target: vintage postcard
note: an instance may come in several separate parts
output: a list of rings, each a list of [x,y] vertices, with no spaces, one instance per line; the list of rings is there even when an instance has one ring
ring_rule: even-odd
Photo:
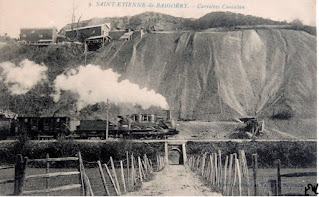
[[[316,0],[310,0],[156,0],[0,0],[0,195],[76,196],[88,195],[109,196],[243,196],[318,195],[317,166],[317,51]]]

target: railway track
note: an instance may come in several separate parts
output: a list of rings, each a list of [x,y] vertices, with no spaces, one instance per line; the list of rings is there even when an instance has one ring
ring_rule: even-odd
[[[245,142],[254,142],[252,141],[261,142],[317,142],[317,139],[258,139],[254,140],[250,139],[178,139],[180,140],[172,139],[110,139],[106,140],[94,139],[91,139],[87,140],[75,140],[73,141],[82,142],[100,143],[105,142],[117,142],[125,140],[127,141],[139,143],[162,143],[166,142],[171,143],[169,142],[174,143],[199,142],[236,142],[240,143]],[[57,140],[30,140],[40,143],[54,142]],[[1,140],[0,143],[12,143],[18,140]]]

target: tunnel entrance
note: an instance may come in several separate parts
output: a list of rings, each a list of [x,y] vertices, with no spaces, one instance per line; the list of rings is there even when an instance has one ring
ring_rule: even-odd
[[[178,143],[174,142],[176,143],[165,143],[165,151],[166,163],[170,165],[184,165],[187,159],[186,154],[186,152],[185,143]]]
[[[181,150],[180,150],[176,148],[172,148],[174,149],[170,149],[168,155],[168,164],[171,165],[183,165],[183,159]]]

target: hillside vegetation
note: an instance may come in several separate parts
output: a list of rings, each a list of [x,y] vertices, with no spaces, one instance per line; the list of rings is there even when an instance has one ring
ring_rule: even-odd
[[[147,12],[133,16],[117,17],[93,18],[93,19],[82,21],[77,24],[80,27],[90,25],[95,25],[105,23],[111,23],[111,29],[132,29],[136,30],[140,29],[149,30],[160,30],[164,31],[183,30],[194,30],[198,31],[213,28],[230,28],[238,26],[245,26],[268,25],[291,25],[292,29],[305,31],[313,35],[316,35],[316,28],[311,26],[306,26],[302,24],[300,20],[294,20],[293,22],[289,23],[285,21],[275,21],[254,16],[249,15],[245,15],[237,13],[227,12],[215,12],[209,13],[197,19],[193,19],[177,17],[172,16],[160,13],[152,12]],[[62,32],[67,28],[71,28],[71,24],[67,24],[61,31]]]

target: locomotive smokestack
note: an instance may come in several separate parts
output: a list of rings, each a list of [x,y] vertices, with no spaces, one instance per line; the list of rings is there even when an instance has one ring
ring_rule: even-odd
[[[169,110],[165,110],[166,112],[166,119],[169,120],[171,119],[171,111]]]

